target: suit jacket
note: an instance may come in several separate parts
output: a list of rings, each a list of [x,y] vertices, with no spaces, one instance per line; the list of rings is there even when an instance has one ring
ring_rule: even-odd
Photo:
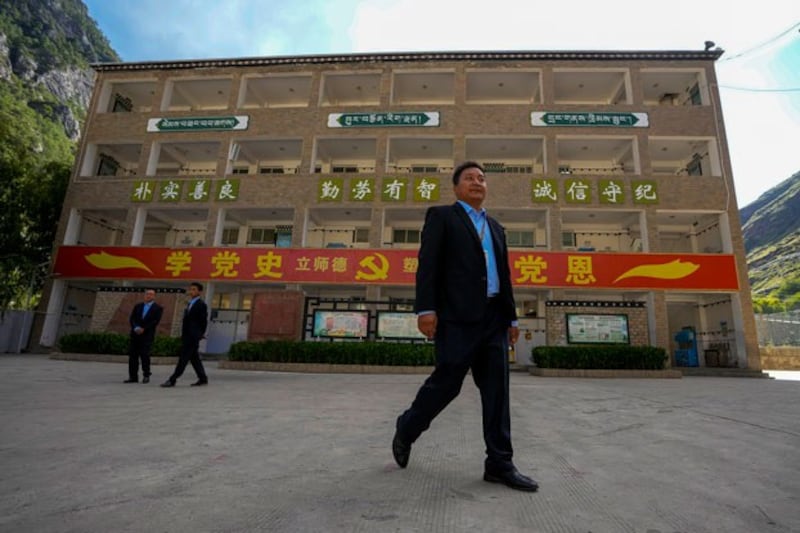
[[[422,233],[416,277],[416,311],[434,310],[439,319],[462,322],[478,322],[484,315],[487,303],[487,273],[485,256],[478,233],[473,223],[463,207],[457,202],[453,205],[432,207],[428,209]],[[502,312],[509,323],[517,318],[510,278],[507,244],[504,228],[495,219],[486,216],[493,244],[499,278],[499,294]]]
[[[146,316],[142,318],[142,314],[144,307],[144,302],[139,302],[134,307],[130,315],[129,320],[131,328],[131,336],[136,339],[151,341],[155,338],[156,329],[162,317],[163,311],[163,307],[155,302],[152,303]],[[137,326],[144,328],[144,332],[140,335],[133,332],[133,328]]]
[[[199,341],[205,333],[207,327],[208,311],[206,303],[199,297],[189,309],[184,309],[182,325],[182,339],[200,342]]]

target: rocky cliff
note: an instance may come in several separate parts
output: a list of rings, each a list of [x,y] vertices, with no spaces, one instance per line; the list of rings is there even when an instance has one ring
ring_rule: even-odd
[[[89,104],[94,76],[89,64],[96,62],[120,61],[118,57],[88,14],[86,6],[79,0],[0,0],[0,79],[21,89],[27,100],[28,107],[45,118],[59,123],[70,140],[75,141],[79,138],[81,121]]]

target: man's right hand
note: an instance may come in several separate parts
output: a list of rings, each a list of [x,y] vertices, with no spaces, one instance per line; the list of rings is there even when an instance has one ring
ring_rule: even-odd
[[[433,339],[436,331],[437,323],[437,317],[435,313],[429,313],[429,314],[418,315],[418,328],[421,333],[426,336],[427,339]]]

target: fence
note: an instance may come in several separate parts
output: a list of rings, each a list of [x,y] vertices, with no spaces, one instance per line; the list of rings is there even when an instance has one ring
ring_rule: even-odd
[[[28,341],[33,321],[34,312],[26,310],[0,310],[0,353],[20,353],[28,346]]]
[[[800,346],[800,311],[792,311],[792,312],[765,314],[756,314],[755,317],[759,346]]]

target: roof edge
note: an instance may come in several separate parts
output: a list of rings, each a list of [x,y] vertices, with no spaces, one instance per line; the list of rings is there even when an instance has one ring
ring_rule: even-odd
[[[90,65],[97,72],[133,70],[176,69],[191,69],[196,68],[269,66],[293,64],[310,64],[372,62],[473,60],[582,60],[613,61],[626,60],[696,60],[715,61],[725,52],[719,49],[704,51],[611,51],[607,50],[589,51],[461,51],[439,52],[405,52],[337,54],[207,59],[108,63],[94,63]]]

